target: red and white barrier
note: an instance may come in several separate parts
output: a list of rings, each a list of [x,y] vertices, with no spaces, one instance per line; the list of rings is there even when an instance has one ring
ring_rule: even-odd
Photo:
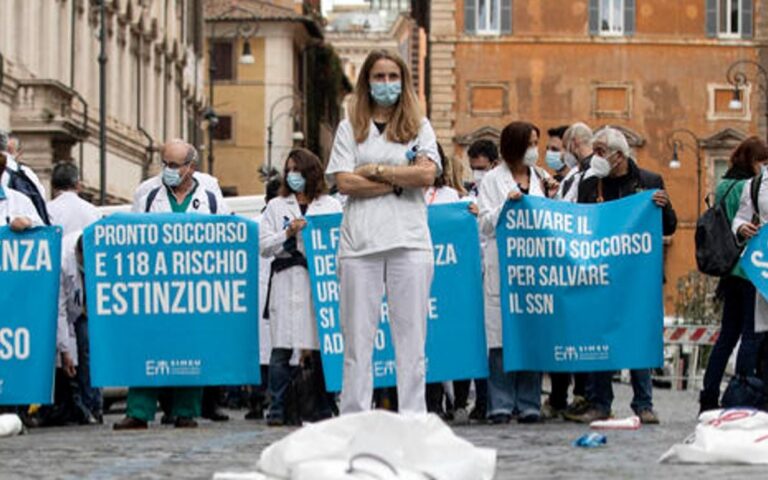
[[[704,326],[678,325],[664,328],[664,344],[691,345],[714,345],[718,338],[720,333],[720,328],[716,326]]]

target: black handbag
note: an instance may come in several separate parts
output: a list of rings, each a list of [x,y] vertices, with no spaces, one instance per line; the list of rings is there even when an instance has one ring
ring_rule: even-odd
[[[744,407],[760,409],[764,409],[767,401],[765,383],[758,377],[751,375],[737,375],[732,377],[723,395],[721,402],[723,408],[737,408]]]

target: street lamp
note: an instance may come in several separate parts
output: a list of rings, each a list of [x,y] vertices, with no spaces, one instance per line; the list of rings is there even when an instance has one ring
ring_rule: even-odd
[[[267,144],[268,148],[267,155],[267,171],[271,171],[272,167],[272,157],[273,135],[273,127],[276,122],[283,114],[282,114],[276,119],[274,115],[275,110],[278,105],[288,99],[298,99],[300,104],[301,98],[294,94],[290,94],[277,98],[272,104],[270,108],[269,123],[267,128],[268,138]]]
[[[729,109],[734,110],[741,110],[743,107],[743,102],[741,98],[741,88],[749,82],[746,74],[742,68],[747,66],[755,68],[757,72],[755,78],[762,81],[757,82],[765,102],[766,125],[768,126],[768,71],[760,64],[751,60],[740,60],[731,64],[728,69],[726,75],[727,80],[734,87],[733,97],[729,104]],[[768,137],[768,127],[766,133]]]
[[[667,145],[673,152],[671,161],[669,163],[670,169],[678,169],[682,167],[679,157],[679,152],[683,152],[685,148],[691,148],[695,152],[697,164],[697,191],[696,204],[697,218],[701,217],[701,209],[702,187],[701,181],[702,173],[702,160],[700,144],[701,141],[697,135],[690,130],[683,128],[671,131],[667,138]],[[687,137],[687,141],[679,137]]]

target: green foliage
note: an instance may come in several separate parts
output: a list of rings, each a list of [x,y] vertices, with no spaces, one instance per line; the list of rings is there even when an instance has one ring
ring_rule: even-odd
[[[309,47],[307,62],[307,89],[306,93],[307,105],[307,127],[308,133],[306,141],[307,148],[321,156],[320,139],[320,123],[325,123],[333,129],[341,119],[341,110],[340,106],[344,93],[344,74],[341,61],[331,45],[322,44]]]

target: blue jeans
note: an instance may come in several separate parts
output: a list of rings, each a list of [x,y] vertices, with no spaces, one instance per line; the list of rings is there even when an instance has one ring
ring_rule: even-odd
[[[541,399],[541,372],[505,372],[503,368],[502,348],[491,348],[489,352],[488,405],[488,416],[501,414],[526,416],[531,415],[540,415]]]
[[[589,374],[586,391],[587,395],[587,399],[593,407],[605,413],[609,413],[614,399],[612,385],[613,371],[603,371],[601,372],[593,372]],[[641,411],[653,409],[652,398],[652,382],[650,369],[630,370],[631,382],[633,390],[633,398],[630,405],[632,409],[635,413],[640,413]]]
[[[90,373],[90,356],[89,345],[88,324],[87,317],[81,316],[75,323],[76,340],[78,347],[78,365],[76,375],[77,382],[81,399],[86,408],[95,416],[101,415],[103,410],[102,389],[92,387]]]
[[[744,375],[755,375],[757,364],[758,352],[763,338],[763,334],[756,334],[754,330],[755,300],[756,291],[752,283],[739,277],[730,276],[723,279],[720,286],[720,290],[724,297],[724,305],[721,326],[721,331],[711,353],[704,377],[701,398],[703,402],[711,405],[719,403],[720,386],[728,360],[740,337],[741,345],[738,353],[736,365],[736,373]]]
[[[290,360],[293,353],[293,349],[279,348],[273,348],[271,352],[269,368],[268,385],[271,401],[267,418],[284,420],[284,403],[285,395],[291,381],[293,369],[290,365]]]

